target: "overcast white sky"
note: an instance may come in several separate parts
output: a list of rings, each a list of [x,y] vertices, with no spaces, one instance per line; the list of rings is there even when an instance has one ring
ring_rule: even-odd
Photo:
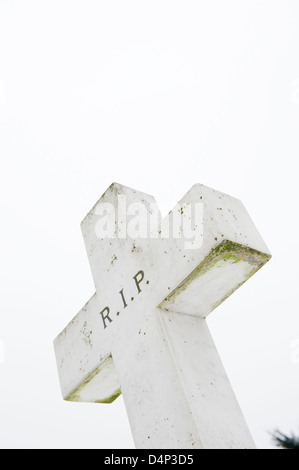
[[[109,185],[115,181],[154,195],[164,212],[172,208],[194,183],[201,183],[239,198],[243,201],[273,255],[270,262],[212,314],[209,323],[217,346],[257,446],[263,448],[272,446],[268,432],[277,427],[284,431],[299,431],[299,350],[298,289],[298,256],[299,56],[299,4],[297,0],[155,1],[0,0],[0,62],[1,248],[0,379],[0,447],[9,448],[133,448],[133,442],[122,397],[111,405],[72,404],[62,401],[52,342],[95,291],[80,230],[80,222]]]

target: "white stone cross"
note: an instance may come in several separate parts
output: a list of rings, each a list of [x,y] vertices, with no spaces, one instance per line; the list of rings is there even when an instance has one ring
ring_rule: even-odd
[[[62,391],[65,400],[80,402],[112,403],[122,392],[127,411],[136,448],[201,448],[210,449],[233,448],[254,448],[254,444],[208,329],[205,319],[215,308],[270,259],[271,255],[241,202],[227,195],[199,184],[193,186],[164,221],[163,227],[157,222],[140,237],[130,238],[126,229],[134,233],[133,211],[143,206],[144,215],[153,215],[156,201],[150,196],[115,183],[110,187],[82,222],[82,229],[96,290],[95,294],[54,342]],[[194,220],[193,206],[202,207],[200,243],[194,243],[189,229],[189,245],[184,234],[183,218],[179,229],[181,237],[161,237],[162,229],[174,215]],[[120,205],[133,210],[126,219],[121,219]],[[104,229],[110,236],[99,238]],[[115,214],[109,213],[109,207],[116,207]],[[108,226],[112,219],[116,230]]]

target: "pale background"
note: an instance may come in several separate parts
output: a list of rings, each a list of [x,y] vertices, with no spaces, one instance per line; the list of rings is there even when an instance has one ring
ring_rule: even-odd
[[[111,405],[66,404],[61,398],[52,341],[93,294],[93,283],[79,225],[84,216],[113,181],[153,194],[164,212],[170,209],[194,183],[199,182],[237,197],[244,203],[273,254],[272,261],[214,312],[209,323],[225,366],[258,447],[265,448],[272,446],[268,433],[277,427],[286,432],[299,430],[298,228],[299,84],[299,0],[185,1],[0,0],[0,71],[1,239],[0,388],[0,447],[25,448],[133,448],[133,443],[122,398]]]

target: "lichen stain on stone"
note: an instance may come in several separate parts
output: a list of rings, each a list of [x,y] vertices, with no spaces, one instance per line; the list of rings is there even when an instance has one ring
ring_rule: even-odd
[[[92,331],[91,332],[88,328],[87,322],[85,322],[81,331],[81,338],[84,343],[91,348],[92,348],[92,343],[91,339]]]
[[[110,404],[116,400],[121,394],[121,388],[118,388],[113,394],[108,397],[107,398],[95,401],[94,403],[101,404]]]
[[[80,402],[80,395],[83,390],[97,375],[103,371],[106,366],[107,361],[112,361],[112,357],[113,356],[109,355],[102,361],[100,365],[93,370],[80,384],[80,385],[73,390],[64,400],[72,402]],[[115,391],[109,397],[103,398],[94,402],[95,403],[112,403],[122,393],[120,388]]]
[[[211,251],[201,263],[187,276],[182,283],[169,294],[158,306],[158,308],[163,308],[171,300],[173,301],[179,294],[187,288],[194,279],[205,274],[220,261],[229,261],[233,263],[236,263],[240,261],[244,261],[252,265],[252,269],[242,282],[241,282],[230,291],[222,298],[214,304],[212,310],[213,310],[218,306],[243,284],[265,264],[271,259],[271,255],[259,251],[238,243],[227,240],[223,240],[217,247],[211,250]]]
[[[142,252],[142,248],[136,245],[134,241],[132,247],[131,251],[132,253],[136,252],[138,253]]]
[[[117,261],[117,259],[118,259],[116,255],[113,255],[112,259],[110,264],[113,266],[115,261]]]

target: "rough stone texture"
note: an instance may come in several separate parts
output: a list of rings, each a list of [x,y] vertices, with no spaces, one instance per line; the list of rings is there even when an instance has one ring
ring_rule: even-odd
[[[54,342],[63,397],[67,400],[110,403],[122,392],[126,406],[136,447],[147,448],[254,448],[254,444],[207,327],[205,317],[270,259],[271,255],[241,202],[227,195],[196,183],[173,210],[180,210],[190,203],[200,202],[204,204],[203,244],[200,249],[185,249],[184,239],[98,239],[94,229],[97,220],[96,205],[82,222],[82,230],[96,289],[95,294]],[[154,200],[150,195],[113,183],[99,201],[116,204],[118,195],[126,195],[127,203],[141,201],[149,209]],[[110,310],[105,329],[101,313],[107,306]],[[145,278],[139,283],[140,293],[134,278],[142,270]],[[124,298],[127,305],[124,309]]]

